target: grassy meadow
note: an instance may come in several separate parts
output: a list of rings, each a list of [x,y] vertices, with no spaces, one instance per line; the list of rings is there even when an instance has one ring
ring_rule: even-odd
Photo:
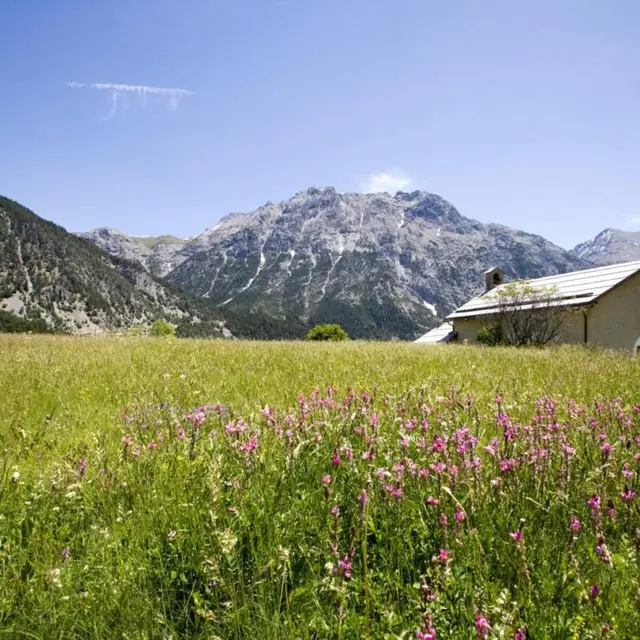
[[[526,350],[382,343],[311,344],[0,335],[0,637],[31,638],[457,638],[640,638],[640,510],[640,358],[578,348]]]

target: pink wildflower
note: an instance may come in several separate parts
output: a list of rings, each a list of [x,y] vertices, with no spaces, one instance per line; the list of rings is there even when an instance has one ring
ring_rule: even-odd
[[[349,553],[338,560],[338,565],[335,570],[337,575],[343,575],[345,579],[349,580],[351,577],[352,563]]]
[[[503,459],[499,461],[499,467],[501,472],[505,473],[513,471],[516,466],[516,459]]]
[[[629,503],[633,501],[636,497],[638,493],[634,490],[632,490],[627,487],[625,487],[625,488],[621,494],[621,498],[624,502]]]
[[[322,476],[321,480],[323,484],[327,485],[331,484],[332,480],[332,479],[331,475],[326,474]]]
[[[479,637],[484,638],[488,638],[490,631],[490,626],[488,620],[483,616],[477,615],[475,619],[475,627]]]
[[[335,466],[337,466],[341,464],[342,460],[340,456],[341,455],[335,454],[331,459],[331,463]]]
[[[599,595],[601,591],[600,587],[596,584],[592,584],[589,591],[591,599],[596,599]]]
[[[439,552],[437,558],[439,561],[445,563],[449,561],[450,555],[450,551],[447,549],[442,548]]]
[[[601,500],[599,495],[595,494],[588,499],[587,504],[591,507],[592,511],[597,511],[600,509],[601,505]]]
[[[603,538],[599,538],[595,548],[595,553],[599,556],[601,560],[607,564],[611,564],[611,557],[610,555],[604,539]]]
[[[180,427],[179,427],[177,431],[177,438],[180,440],[184,440],[185,438],[185,432],[184,428]]]
[[[385,486],[386,491],[392,496],[398,498],[400,498],[404,496],[404,492],[402,488],[390,484]]]
[[[608,456],[611,452],[613,448],[611,444],[607,442],[606,442],[601,446],[601,450],[604,455]]]
[[[625,462],[623,465],[621,472],[623,476],[627,479],[629,479],[633,477],[634,473],[630,468],[629,463]]]
[[[434,602],[437,598],[437,594],[431,590],[427,582],[423,582],[420,586],[422,593],[424,597],[427,602]]]
[[[513,638],[513,640],[526,640],[526,633],[524,629],[520,628],[516,631],[516,632]]]
[[[397,478],[400,479],[404,476],[405,469],[405,465],[403,461],[398,461],[393,464],[392,467],[393,472],[395,472]]]
[[[496,438],[492,439],[491,444],[484,447],[484,451],[495,457],[496,456],[498,452],[499,442]]]
[[[367,503],[369,499],[367,492],[364,490],[360,493],[359,498],[359,503],[361,507],[364,507]]]
[[[361,457],[363,461],[364,460],[367,461],[371,461],[375,460],[375,454],[372,448],[368,451],[363,453]]]
[[[340,508],[338,504],[334,504],[331,509],[331,515],[335,518],[339,518],[340,514]]]
[[[441,501],[437,498],[432,496],[429,496],[429,497],[425,499],[425,504],[429,506],[434,506],[439,504],[440,502]]]
[[[259,445],[258,439],[255,435],[247,442],[240,447],[240,451],[245,455],[249,455],[253,453],[257,450]]]
[[[448,524],[448,519],[446,514],[444,513],[443,512],[440,516],[439,521],[440,524],[443,528],[447,526]]]
[[[415,428],[417,423],[417,419],[414,417],[409,420],[403,424],[403,428],[408,431],[411,432],[416,429]]]
[[[580,521],[577,517],[576,515],[573,515],[571,520],[570,527],[572,532],[576,533],[580,531],[582,525]]]
[[[523,534],[521,530],[517,530],[509,534],[515,541],[519,543],[521,542],[523,538]]]
[[[466,515],[463,509],[458,505],[456,508],[454,515],[454,519],[459,526],[466,518]]]
[[[194,427],[200,427],[206,418],[206,414],[201,409],[186,416],[186,419],[191,422]]]

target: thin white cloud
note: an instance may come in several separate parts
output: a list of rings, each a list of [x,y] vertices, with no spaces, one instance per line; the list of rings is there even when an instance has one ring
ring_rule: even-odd
[[[412,181],[412,179],[399,170],[378,172],[370,176],[367,182],[363,185],[363,190],[367,193],[375,193],[386,192],[394,194],[398,191],[401,191],[409,187]]]
[[[86,89],[110,92],[112,105],[111,110],[105,119],[112,119],[119,111],[126,112],[129,102],[127,98],[131,95],[137,97],[142,107],[146,107],[148,99],[152,99],[166,105],[172,111],[176,111],[182,99],[195,93],[189,90],[178,88],[167,88],[139,85],[103,83],[86,84],[73,81],[66,83],[68,87],[74,89]]]

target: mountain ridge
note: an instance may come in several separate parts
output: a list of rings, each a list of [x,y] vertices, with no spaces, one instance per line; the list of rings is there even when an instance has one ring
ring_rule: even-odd
[[[588,260],[598,267],[610,264],[640,260],[640,231],[634,232],[611,228],[606,228],[591,239],[577,245],[572,251],[580,258]]]
[[[91,242],[68,232],[63,228],[38,216],[31,210],[8,198],[0,196],[0,310],[52,330],[75,333],[97,333],[126,329],[134,324],[144,324],[160,318],[172,320],[186,333],[207,331],[209,335],[223,336],[228,333],[221,314],[201,300],[183,292],[174,285],[155,278],[136,262],[108,254]]]
[[[411,338],[437,323],[439,318],[477,293],[482,286],[484,270],[499,263],[511,277],[535,277],[589,266],[586,262],[541,237],[500,225],[483,223],[462,216],[452,204],[439,195],[421,191],[371,194],[340,193],[331,187],[312,187],[278,203],[269,202],[251,212],[230,214],[185,245],[191,255],[167,275],[167,279],[226,308],[249,313],[257,309],[284,322],[295,320],[310,326],[318,322],[340,322],[354,337]]]
[[[155,236],[130,236],[107,226],[71,236],[100,252],[100,261],[109,263],[109,273],[117,272],[159,312],[180,315],[186,290],[211,312],[222,327],[227,317],[241,334],[256,337],[301,337],[314,323],[339,322],[353,337],[375,339],[412,339],[437,324],[442,317],[482,290],[484,270],[500,265],[509,278],[536,277],[590,267],[593,263],[536,235],[494,223],[485,224],[466,217],[441,196],[423,191],[365,194],[339,192],[332,187],[310,187],[279,203],[268,202],[252,211],[229,214],[195,237]],[[90,278],[87,271],[79,280],[91,290],[106,277],[104,269],[96,266],[97,254],[92,256],[95,272]],[[175,305],[168,310],[153,299],[153,292],[177,296]],[[134,322],[139,315],[124,312],[125,322]],[[123,322],[102,322],[110,327]],[[8,306],[21,304],[12,298]],[[0,308],[8,308],[6,297]]]
[[[131,236],[117,229],[109,227],[101,227],[85,232],[77,232],[73,234],[90,241],[108,253],[126,259],[138,262],[154,276],[164,277],[183,260],[188,256],[180,253],[189,240],[166,234],[158,236]]]

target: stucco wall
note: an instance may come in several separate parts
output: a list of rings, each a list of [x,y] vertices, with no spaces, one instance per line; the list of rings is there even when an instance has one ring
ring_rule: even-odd
[[[454,320],[454,331],[457,332],[457,338],[458,342],[463,342],[467,340],[470,342],[475,342],[478,332],[484,325],[484,319],[480,318],[462,318]]]
[[[640,273],[611,291],[598,301],[590,310],[588,316],[588,342],[611,348],[623,349],[631,351],[640,335]]]

